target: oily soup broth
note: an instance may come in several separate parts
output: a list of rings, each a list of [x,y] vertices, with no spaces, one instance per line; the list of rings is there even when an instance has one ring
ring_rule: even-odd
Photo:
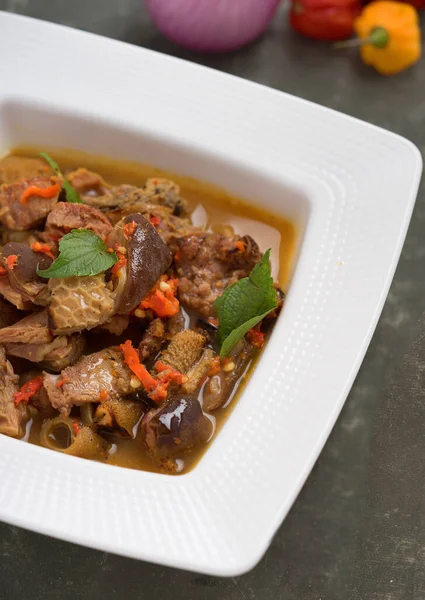
[[[189,178],[170,173],[149,165],[125,161],[119,161],[68,150],[47,152],[58,162],[64,174],[68,170],[83,166],[102,175],[108,183],[116,185],[126,183],[141,187],[148,177],[163,177],[177,182],[181,187],[182,196],[188,200],[194,225],[201,226],[220,233],[233,230],[236,234],[243,235],[248,234],[254,238],[263,252],[268,248],[272,248],[271,255],[272,275],[279,283],[281,288],[286,291],[289,283],[296,242],[296,230],[293,224],[280,216],[272,214],[237,197],[230,195],[225,191],[215,186]],[[139,427],[135,427],[135,439],[125,439],[113,436],[108,439],[112,444],[107,461],[110,464],[147,471],[159,471],[146,454]],[[213,419],[215,426],[213,439],[231,411],[247,379],[251,375],[255,365],[251,365],[248,371],[239,381],[226,405],[214,412]],[[179,462],[180,473],[189,471],[201,457],[212,441],[187,453]],[[32,420],[27,426],[27,432],[24,439],[32,443],[38,444],[42,421]],[[32,148],[20,148],[13,150],[13,154],[23,156],[34,156],[39,150]]]

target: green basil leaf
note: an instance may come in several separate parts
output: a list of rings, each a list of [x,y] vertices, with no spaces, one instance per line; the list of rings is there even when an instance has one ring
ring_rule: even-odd
[[[37,270],[38,275],[45,278],[64,278],[74,276],[93,276],[105,271],[114,265],[118,260],[115,252],[109,253],[104,241],[90,230],[82,229],[72,231],[61,239],[59,243],[59,256],[47,270]]]
[[[39,155],[41,157],[46,161],[55,173],[60,173],[60,170],[58,165],[48,154],[44,152],[40,152]]]
[[[63,189],[64,187],[67,202],[72,203],[82,203],[82,200],[81,200],[79,195],[75,188],[74,188],[66,178],[64,178]]]
[[[68,180],[63,176],[58,165],[48,154],[44,152],[40,152],[39,154],[49,165],[53,169],[55,173],[59,174],[63,177],[64,181],[62,186],[65,192],[65,195],[67,202],[74,203],[82,203],[78,193]]]
[[[254,267],[249,276],[238,281],[226,288],[222,295],[215,300],[214,305],[219,320],[218,341],[220,348],[220,356],[224,357],[230,352],[237,342],[241,340],[248,331],[262,320],[266,315],[277,307],[277,299],[270,267],[270,248],[258,264]]]

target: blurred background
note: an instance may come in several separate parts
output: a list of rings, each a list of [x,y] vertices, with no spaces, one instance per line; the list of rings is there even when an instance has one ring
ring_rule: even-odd
[[[425,440],[423,433],[425,420],[423,367],[425,363],[424,272],[425,244],[425,202],[422,184],[405,247],[381,320],[355,384],[324,451],[293,508],[261,563],[248,575],[230,579],[218,579],[155,566],[71,545],[0,523],[0,597],[29,599],[114,598],[118,597],[223,600],[285,599],[290,600],[423,600],[425,596],[424,470]],[[422,35],[417,22],[425,29],[425,19],[408,4],[374,2],[365,8],[355,0],[299,0],[296,4],[272,2],[246,10],[250,0],[197,0],[198,5],[216,4],[206,18],[193,9],[186,13],[184,5],[195,0],[150,1],[151,14],[142,0],[0,0],[0,9],[39,18],[146,47],[249,79],[363,119],[409,138],[424,152],[425,144],[425,61],[420,59]],[[333,42],[356,36],[369,47],[336,48]],[[203,41],[209,44],[208,50],[227,49],[221,53],[207,53],[191,50]],[[225,26],[211,20],[218,10]],[[179,40],[179,45],[163,36],[157,25],[173,39]],[[330,37],[334,41],[320,41],[311,37]],[[251,37],[257,38],[240,48],[236,48]],[[388,76],[381,71],[401,71]],[[42,75],[51,77],[46,66]],[[176,16],[169,12],[178,5]],[[413,0],[419,8],[421,0]]]

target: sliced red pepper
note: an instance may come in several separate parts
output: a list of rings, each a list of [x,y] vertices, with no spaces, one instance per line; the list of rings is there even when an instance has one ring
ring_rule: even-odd
[[[161,277],[153,289],[138,306],[142,309],[151,309],[155,314],[157,316],[161,318],[170,317],[176,314],[179,310],[179,302],[175,295],[177,288],[177,279],[169,279],[166,275]],[[161,282],[167,283],[169,289],[165,291],[160,290]]]
[[[0,276],[6,275],[7,274],[7,270],[5,269],[6,268],[0,265]]]
[[[154,215],[149,218],[151,224],[156,227],[157,226],[161,223],[161,218],[158,216]]]
[[[188,377],[177,370],[167,365],[160,361],[156,361],[154,369],[159,373],[158,379],[165,383],[176,382],[179,386],[188,381]]]
[[[150,399],[154,401],[155,403],[159,404],[163,402],[166,398],[167,396],[167,390],[169,383],[170,382],[165,382],[167,383],[158,384],[154,390],[153,390],[148,394]]]
[[[140,380],[150,399],[157,403],[161,403],[167,396],[167,389],[170,381],[161,381],[154,378],[140,361],[138,353],[133,347],[131,341],[129,340],[119,346],[123,353],[125,362],[130,369],[136,376]]]
[[[43,386],[43,376],[41,375],[30,380],[21,387],[19,391],[14,394],[14,400],[16,405],[23,401],[28,402]]]
[[[69,380],[66,378],[62,378],[56,382],[56,387],[59,388],[63,387],[63,385],[69,383]]]
[[[131,223],[126,223],[123,228],[123,232],[126,239],[129,239],[130,236],[133,235],[137,227],[137,223],[134,221],[129,222]]]
[[[249,343],[253,346],[257,348],[261,348],[264,346],[265,340],[265,334],[260,331],[256,329],[251,329],[247,334],[247,339]]]
[[[116,251],[116,252],[118,259],[114,266],[112,267],[111,272],[113,276],[118,276],[118,275],[120,271],[127,263],[127,259],[123,253],[117,250]]]
[[[34,252],[38,252],[43,253],[50,257],[53,261],[55,258],[51,250],[52,250],[51,246],[45,243],[36,242],[32,244],[31,243],[31,248]]]
[[[18,256],[13,254],[11,255],[9,255],[6,259],[6,265],[8,270],[13,270],[15,267],[18,261]]]
[[[125,362],[130,369],[138,378],[140,380],[146,391],[150,391],[154,389],[157,384],[156,380],[152,377],[145,367],[140,361],[137,351],[133,348],[131,340],[127,340],[125,343],[120,345],[120,347],[123,353]]]
[[[208,377],[211,377],[219,373],[221,369],[221,365],[219,357],[215,357],[211,362],[210,368],[208,372]]]
[[[73,429],[75,433],[75,435],[78,435],[80,431],[80,425],[77,419],[74,419],[72,425]]]
[[[51,198],[60,193],[61,187],[59,183],[57,183],[45,188],[34,185],[29,186],[22,194],[20,199],[20,203],[23,204],[27,202],[28,198],[32,196],[36,196],[46,198]]]

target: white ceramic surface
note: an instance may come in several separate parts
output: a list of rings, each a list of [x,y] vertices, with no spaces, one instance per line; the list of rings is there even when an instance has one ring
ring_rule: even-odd
[[[136,159],[213,182],[297,221],[300,232],[299,256],[285,307],[262,358],[233,413],[198,466],[188,475],[174,477],[128,470],[65,456],[0,435],[0,518],[4,521],[77,543],[154,562],[216,575],[234,575],[250,569],[262,556],[309,473],[343,405],[373,333],[397,263],[413,207],[421,172],[421,155],[411,143],[391,133],[274,90],[143,49],[47,23],[0,13],[0,150],[21,144],[69,147],[125,159]]]

